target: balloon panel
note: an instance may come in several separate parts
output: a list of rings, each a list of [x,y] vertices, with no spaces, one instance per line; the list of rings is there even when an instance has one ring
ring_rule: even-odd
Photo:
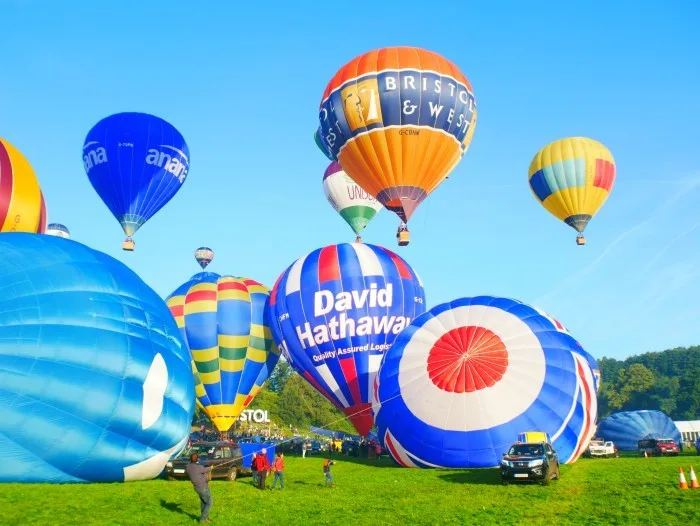
[[[325,90],[319,110],[321,137],[350,177],[404,221],[408,220],[417,206],[438,186],[456,165],[470,144],[476,122],[477,112],[473,91],[467,79],[455,65],[438,54],[418,48],[392,47],[373,51],[357,57],[338,71]]]
[[[87,135],[83,149],[83,161],[85,170],[95,190],[122,226],[127,236],[131,236],[175,195],[186,179],[190,165],[189,150],[181,133],[169,123],[158,117],[142,113],[119,113],[108,117],[97,123]]]
[[[291,366],[319,391],[346,414],[361,435],[366,436],[372,426],[371,409],[371,389],[383,355],[403,328],[416,316],[425,310],[425,298],[422,283],[413,269],[399,256],[381,247],[358,243],[329,245],[314,251],[298,260],[281,275],[271,293],[269,305],[274,337]]]
[[[551,323],[531,307],[512,299],[485,296],[460,299],[437,306],[414,320],[398,337],[382,362],[374,390],[373,410],[380,437],[394,459],[404,467],[497,467],[503,455],[522,432],[533,431],[548,433],[562,463],[575,461],[584,451],[594,431],[597,406],[592,374],[585,360],[573,352],[576,342],[569,335],[554,329]]]
[[[556,141],[542,148],[536,155],[530,165],[529,172],[529,184],[534,196],[549,212],[579,232],[583,232],[590,220],[606,201],[614,185],[616,170],[615,163],[611,153],[604,145],[592,139],[581,137],[573,137]]]
[[[133,272],[117,260],[70,240],[32,234],[0,235],[0,279],[5,287],[0,303],[0,450],[4,455],[0,482],[46,482],[123,481],[151,479],[159,474],[172,454],[179,452],[187,439],[194,410],[194,390],[187,351],[164,301]]]
[[[279,359],[279,352],[274,344],[265,315],[265,306],[270,290],[253,279],[231,277],[208,272],[202,272],[194,276],[170,295],[166,301],[192,355],[197,397],[205,412],[220,431],[227,431],[257,394]]]
[[[46,205],[34,170],[24,155],[5,139],[0,138],[0,232],[19,232],[42,233],[46,230]]]

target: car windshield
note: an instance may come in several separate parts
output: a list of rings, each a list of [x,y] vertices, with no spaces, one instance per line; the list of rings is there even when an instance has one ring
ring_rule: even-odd
[[[674,444],[674,441],[671,439],[666,439],[662,440],[659,440],[658,443],[661,444],[670,445]]]
[[[509,455],[526,456],[535,456],[542,455],[543,450],[541,446],[537,445],[519,444],[521,445],[515,445],[510,448]]]
[[[183,456],[189,456],[194,453],[197,453],[200,458],[207,458],[213,455],[215,450],[215,446],[206,445],[198,444],[193,445],[183,453]]]

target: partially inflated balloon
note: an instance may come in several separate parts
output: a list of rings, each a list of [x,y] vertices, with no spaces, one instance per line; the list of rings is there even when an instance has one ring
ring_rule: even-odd
[[[380,437],[394,459],[404,467],[494,467],[500,464],[502,456],[524,431],[537,431],[548,433],[562,463],[575,461],[586,448],[595,428],[597,403],[591,370],[585,360],[574,351],[578,344],[571,336],[554,328],[551,323],[533,308],[513,299],[484,296],[460,299],[437,306],[417,318],[400,334],[383,360],[374,391],[373,408]]]
[[[325,143],[324,144],[323,136],[321,132],[320,127],[314,134],[314,139],[316,144],[319,149],[329,160],[333,161],[335,159],[330,152],[329,154],[329,149]]]
[[[0,232],[17,232],[44,233],[46,226],[46,208],[44,198],[34,171],[29,162],[17,149],[4,139],[0,138]]]
[[[380,203],[359,186],[345,173],[336,161],[329,165],[324,174],[323,181],[323,188],[327,199],[331,205],[351,227],[357,236],[364,229],[382,207]]]
[[[188,175],[190,163],[188,148],[183,137],[177,129],[161,118],[143,113],[119,113],[103,119],[89,131],[83,147],[83,161],[85,170],[95,190],[121,225],[126,235],[130,237],[177,193]]]
[[[63,238],[68,239],[70,238],[70,231],[66,226],[59,223],[52,223],[48,225],[45,234]]]
[[[585,244],[582,234],[589,222],[606,201],[614,185],[616,174],[615,162],[609,150],[602,144],[592,139],[581,137],[560,139],[544,147],[536,154],[529,167],[529,184],[534,195],[541,205],[553,215],[573,228],[579,233],[578,240],[579,244]]]
[[[459,161],[471,142],[477,118],[477,112],[472,87],[458,67],[438,54],[418,48],[404,47],[387,47],[358,56],[340,69],[326,87],[320,106],[320,125],[323,139],[348,175],[386,207],[406,222],[420,203],[440,184]]]
[[[195,252],[195,258],[198,263],[203,270],[211,263],[214,258],[215,254],[210,248],[206,247],[199,247]]]
[[[265,306],[270,289],[251,279],[231,277],[208,272],[203,272],[195,275],[171,294],[166,301],[192,354],[197,399],[206,414],[221,432],[227,432],[244,409],[252,402],[273,370],[279,358],[279,352],[272,339],[265,312]]]
[[[269,309],[273,335],[291,366],[321,393],[345,413],[360,434],[366,436],[372,427],[371,396],[373,382],[384,354],[404,327],[425,310],[425,298],[422,283],[413,269],[399,256],[381,247],[365,244],[354,243],[328,246],[314,251],[296,261],[281,275],[271,293]]]
[[[641,410],[639,411],[625,411],[612,414],[601,421],[596,434],[605,440],[613,441],[617,448],[623,451],[638,451],[638,441],[644,439],[651,439],[670,438],[680,446],[682,438],[681,434],[673,420],[660,410]]]
[[[0,235],[0,281],[4,285],[0,302],[0,449],[3,455],[0,482],[64,482],[145,480],[158,476],[171,456],[180,451],[188,439],[194,408],[194,392],[189,355],[165,302],[132,271],[115,259],[73,241],[48,235],[22,234]]]

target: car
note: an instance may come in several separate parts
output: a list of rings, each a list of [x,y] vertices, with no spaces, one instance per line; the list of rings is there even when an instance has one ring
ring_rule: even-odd
[[[616,447],[612,441],[607,441],[595,439],[590,441],[590,443],[585,456],[591,458],[595,457],[600,458],[606,458],[619,457]]]
[[[179,456],[166,464],[165,475],[170,479],[189,479],[186,469],[192,453],[197,453],[199,457],[199,463],[204,466],[212,468],[210,475],[210,479],[222,478],[234,482],[243,471],[243,456],[240,446],[236,443],[225,441],[215,441],[210,442],[198,442],[193,444]]]
[[[548,485],[551,479],[560,479],[560,469],[558,455],[552,446],[547,442],[516,443],[510,447],[509,451],[503,455],[500,467],[502,483],[506,484],[516,481],[533,481]]]
[[[679,453],[679,448],[675,441],[671,438],[660,438],[658,439],[643,439],[638,441],[638,451],[640,456],[644,456],[646,452],[646,456],[677,456]]]
[[[341,452],[343,455],[354,456],[356,457],[359,456],[360,450],[360,443],[355,440],[345,440],[341,446]]]

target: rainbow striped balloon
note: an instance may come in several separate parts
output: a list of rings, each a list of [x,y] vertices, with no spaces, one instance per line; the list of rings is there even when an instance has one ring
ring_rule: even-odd
[[[573,137],[559,140],[545,146],[536,154],[529,167],[529,184],[534,195],[544,208],[578,232],[579,245],[585,243],[582,234],[589,222],[606,201],[614,185],[616,174],[616,166],[611,153],[604,145],[592,139],[581,137]]]
[[[258,393],[279,360],[279,352],[272,339],[269,326],[265,318],[265,305],[270,293],[268,288],[252,279],[224,276],[215,273],[203,272],[195,275],[171,294],[166,301],[181,333],[192,354],[192,366],[198,403],[220,432],[227,431]]]
[[[47,216],[45,202],[35,172],[28,161],[21,152],[4,139],[0,138],[0,232],[15,232],[44,233],[46,229]]]

